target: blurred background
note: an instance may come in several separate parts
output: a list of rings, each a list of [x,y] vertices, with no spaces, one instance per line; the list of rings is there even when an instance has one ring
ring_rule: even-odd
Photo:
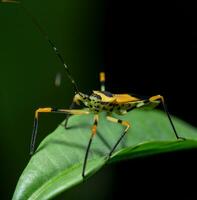
[[[195,3],[188,4],[182,1],[158,2],[159,1],[143,2],[144,1],[130,3],[125,1],[117,2],[110,0],[105,1],[97,0],[91,1],[67,0],[49,1],[27,0],[22,2],[38,20],[63,55],[75,80],[80,86],[80,90],[86,93],[90,93],[92,89],[99,89],[98,73],[101,69],[106,71],[106,84],[107,90],[116,93],[128,92],[146,95],[162,94],[166,99],[170,112],[175,115],[193,125],[197,126],[195,68],[197,63],[196,58],[197,16]],[[0,125],[1,185],[1,199],[11,199],[15,187],[18,179],[29,159],[29,146],[33,123],[34,112],[37,107],[47,107],[68,108],[74,94],[70,83],[65,75],[64,70],[56,56],[43,37],[18,5],[0,3],[0,89],[1,121]],[[158,197],[155,192],[160,192],[162,196],[186,194],[191,195],[196,192],[190,180],[197,178],[196,172],[197,162],[196,150],[192,150],[126,161],[108,166],[85,183],[72,189],[56,198],[57,199],[115,199],[119,193],[124,197],[145,194],[151,198]],[[53,131],[64,118],[62,115],[42,115],[40,121],[40,130],[38,138],[38,143],[49,133]],[[56,74],[60,72],[62,76],[62,83],[60,87],[56,87],[54,83]]]

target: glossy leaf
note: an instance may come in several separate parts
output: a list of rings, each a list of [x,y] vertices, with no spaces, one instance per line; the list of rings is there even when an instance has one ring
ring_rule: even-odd
[[[33,157],[30,160],[27,166],[23,172],[18,182],[13,198],[13,200],[26,199],[32,200],[39,199],[39,200],[51,198],[64,191],[78,184],[83,182],[81,174],[84,157],[87,145],[91,132],[91,128],[93,121],[93,115],[87,115],[85,116],[72,116],[69,121],[69,127],[66,131],[62,123],[53,133],[50,134],[42,141]],[[119,145],[109,161],[106,157],[124,129],[121,125],[107,121],[104,114],[100,115],[97,134],[93,141],[90,152],[87,164],[86,179],[100,169],[106,164],[124,159],[128,159],[165,152],[193,148],[197,148],[197,129],[178,119],[173,118],[179,136],[186,138],[186,141],[176,139],[171,126],[164,112],[154,110],[152,111],[143,111],[135,110],[120,118],[130,122],[132,126],[123,140]]]

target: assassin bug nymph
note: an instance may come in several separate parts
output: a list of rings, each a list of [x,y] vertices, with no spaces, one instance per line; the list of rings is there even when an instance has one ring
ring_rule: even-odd
[[[109,159],[112,154],[127,132],[130,127],[130,122],[118,119],[112,116],[113,112],[119,115],[124,115],[131,110],[143,107],[154,107],[161,103],[162,104],[174,132],[175,137],[178,139],[185,139],[178,135],[174,125],[172,121],[166,106],[163,96],[159,95],[152,96],[147,98],[141,98],[134,95],[126,94],[113,94],[105,90],[105,73],[103,72],[100,73],[100,82],[101,86],[100,91],[93,91],[92,95],[87,95],[79,91],[78,87],[69,70],[67,65],[66,65],[62,56],[52,41],[51,41],[46,33],[35,18],[31,14],[21,3],[17,1],[7,0],[1,0],[1,2],[14,3],[20,4],[23,9],[45,38],[48,42],[64,67],[67,75],[73,86],[75,94],[71,105],[69,109],[60,109],[48,107],[46,108],[40,108],[35,111],[34,125],[31,139],[30,150],[31,156],[34,152],[34,150],[38,127],[38,118],[40,113],[60,113],[67,114],[66,122],[64,127],[67,127],[67,123],[70,115],[86,115],[92,113],[94,114],[94,121],[91,129],[91,133],[90,137],[85,154],[84,159],[82,173],[82,177],[85,178],[85,172],[87,160],[92,141],[97,131],[97,127],[99,120],[99,113],[103,111],[107,112],[106,119],[111,122],[118,123],[126,128],[123,132],[109,153],[108,157]],[[86,108],[86,110],[82,109],[74,109],[74,104],[80,105]]]

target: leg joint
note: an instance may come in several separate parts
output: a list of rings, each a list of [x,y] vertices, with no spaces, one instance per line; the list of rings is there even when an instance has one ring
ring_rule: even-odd
[[[150,96],[149,101],[153,101],[160,100],[164,103],[164,97],[161,95],[156,95],[151,97]]]
[[[96,135],[97,125],[93,125],[91,131],[92,129],[92,134],[93,136]]]
[[[128,127],[129,129],[130,127],[130,126],[129,122],[125,121],[121,121],[123,122],[121,124]]]
[[[51,112],[52,110],[52,108],[38,108],[35,113],[35,117],[38,118],[38,113],[41,112]]]

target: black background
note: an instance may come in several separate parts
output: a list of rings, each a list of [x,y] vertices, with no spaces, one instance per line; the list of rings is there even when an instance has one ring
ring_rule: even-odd
[[[196,26],[195,28],[196,17],[195,8],[180,1],[164,2],[150,1],[152,2],[139,2],[129,3],[125,1],[121,3],[108,1],[106,30],[105,41],[105,59],[107,67],[107,87],[115,92],[131,92],[143,95],[150,95],[161,94],[165,97],[171,113],[176,115],[186,120],[194,125],[196,124],[196,98],[195,77],[196,73],[195,70],[197,62],[196,57],[195,46]]]
[[[161,94],[165,97],[169,110],[173,114],[196,126],[197,122],[196,111],[196,85],[195,81],[196,73],[196,41],[197,18],[196,20],[197,7],[195,2],[189,3],[181,1],[136,1],[132,2],[122,1],[121,2],[108,1],[106,30],[105,41],[105,59],[107,67],[107,88],[113,92],[130,92],[149,96],[157,94]],[[118,193],[125,197],[130,195],[141,197],[144,195],[151,198],[160,199],[165,196],[166,198],[177,197],[186,197],[190,199],[196,194],[195,185],[197,166],[196,150],[189,150],[191,151],[177,152],[124,162],[116,165],[117,169],[117,181],[114,185],[114,199]],[[135,170],[137,173],[130,173]]]

